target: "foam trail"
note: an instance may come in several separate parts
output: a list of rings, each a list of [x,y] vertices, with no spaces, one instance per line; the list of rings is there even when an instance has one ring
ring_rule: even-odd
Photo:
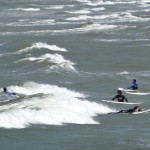
[[[40,11],[40,8],[17,8],[15,9],[12,10],[22,11]],[[13,9],[9,9],[11,10]]]
[[[70,11],[66,11],[67,13],[74,14],[90,14],[91,12],[92,11],[88,10],[84,9],[86,10],[82,10]]]
[[[130,73],[126,71],[122,71],[124,72],[115,73],[118,75],[128,75]]]
[[[33,46],[27,47],[18,51],[17,53],[20,54],[24,52],[27,52],[34,49],[42,49],[43,48],[48,49],[54,51],[68,51],[64,48],[61,48],[55,45],[50,45],[46,43],[38,42],[39,43],[35,43],[31,45]]]
[[[85,98],[84,94],[69,90],[66,88],[56,86],[47,84],[40,84],[32,82],[28,82],[20,86],[14,86],[8,87],[11,89],[16,92],[28,95],[32,95],[32,98],[28,97],[27,97],[22,101],[15,103],[1,106],[0,109],[1,113],[0,114],[0,127],[7,128],[25,128],[33,124],[56,125],[63,125],[64,123],[85,124],[97,124],[100,122],[95,121],[92,116],[96,116],[99,112],[99,114],[104,114],[112,111],[111,109],[104,105],[93,102],[92,102],[85,100],[81,100],[80,97]],[[42,96],[38,95],[42,93]]]

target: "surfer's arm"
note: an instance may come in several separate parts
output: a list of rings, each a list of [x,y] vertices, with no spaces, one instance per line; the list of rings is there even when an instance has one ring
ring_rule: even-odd
[[[115,95],[115,97],[110,100],[115,100],[117,97]]]
[[[128,99],[125,97],[126,102],[128,102]]]
[[[131,89],[132,90],[133,89],[133,85],[130,86],[126,89]]]

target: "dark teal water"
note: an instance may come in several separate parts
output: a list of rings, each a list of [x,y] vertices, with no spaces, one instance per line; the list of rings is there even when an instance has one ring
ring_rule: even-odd
[[[126,88],[130,85],[133,78],[137,79],[139,87],[139,94],[134,94],[122,93],[127,97],[130,102],[141,102],[140,108],[145,109],[150,108],[149,96],[150,92],[150,61],[149,57],[150,39],[150,2],[147,0],[135,0],[131,1],[127,0],[99,1],[84,0],[60,1],[37,0],[31,1],[6,0],[0,2],[0,7],[1,11],[0,16],[0,84],[1,90],[5,85],[9,90],[17,93],[20,97],[14,97],[8,96],[1,92],[0,97],[0,148],[8,150],[32,149],[41,150],[55,150],[59,149],[66,150],[104,150],[108,149],[117,150],[124,149],[139,150],[143,149],[146,150],[150,149],[149,120],[149,113],[137,115],[106,115],[110,112],[133,107],[135,105],[115,104],[105,103],[100,100],[109,99],[115,96],[117,88]]]

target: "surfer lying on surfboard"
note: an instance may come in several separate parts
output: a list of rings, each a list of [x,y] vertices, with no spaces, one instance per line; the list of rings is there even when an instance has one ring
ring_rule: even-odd
[[[3,90],[4,93],[9,95],[12,96],[16,96],[16,93],[8,91],[6,87],[4,87]]]
[[[110,99],[113,100],[117,99],[119,103],[120,102],[126,102],[124,101],[128,102],[128,99],[123,95],[121,90],[117,90],[117,94],[114,98]]]
[[[134,106],[136,107],[126,110],[122,110],[118,112],[116,112],[116,114],[121,113],[127,113],[132,114],[132,113],[141,111],[143,110],[138,107],[138,106]]]

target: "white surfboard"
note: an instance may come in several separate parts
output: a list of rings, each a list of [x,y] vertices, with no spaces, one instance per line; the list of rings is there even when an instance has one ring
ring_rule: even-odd
[[[119,88],[117,89],[125,92],[129,94],[140,95],[149,95],[150,93],[139,92],[138,90],[133,90],[121,88]]]
[[[146,109],[148,110],[137,111],[139,112],[134,112],[131,114],[137,114],[148,113],[150,110],[150,109]]]
[[[119,88],[117,89],[122,91],[129,92],[138,92],[138,90],[134,90],[121,88]]]
[[[104,102],[110,103],[123,104],[131,105],[132,104],[141,104],[141,101],[140,103],[138,102],[121,102],[110,100],[101,100]]]

